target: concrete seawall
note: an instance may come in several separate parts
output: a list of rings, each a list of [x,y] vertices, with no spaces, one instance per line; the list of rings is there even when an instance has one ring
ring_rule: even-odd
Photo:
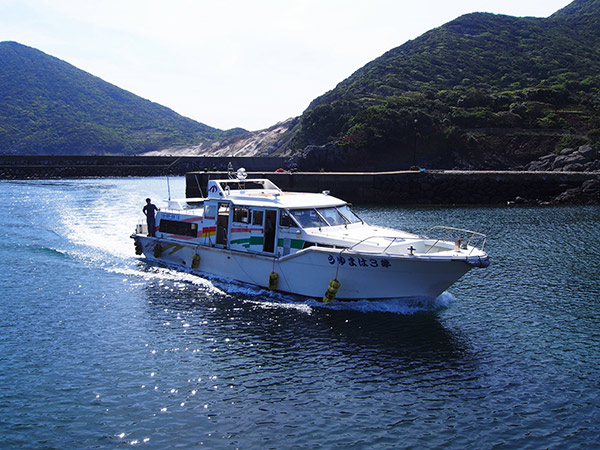
[[[236,167],[246,167],[250,170],[265,171],[273,171],[282,166],[286,162],[284,158],[216,157],[163,157],[133,156],[69,156],[65,155],[15,156],[0,155],[0,179],[41,179],[95,177],[143,177],[150,176],[183,175],[188,172],[196,170],[226,170],[230,161]]]
[[[558,196],[566,191],[580,189],[585,182],[600,179],[600,172],[519,172],[497,171],[427,171],[423,172],[404,171],[400,172],[356,173],[326,173],[306,172],[288,173],[256,172],[248,174],[250,178],[268,178],[285,191],[316,192],[328,190],[332,195],[354,203],[367,204],[503,204],[509,202],[552,202]],[[227,174],[223,172],[191,172],[186,175],[186,197],[201,197],[200,188],[205,195],[208,179],[226,178]],[[583,201],[570,203],[598,203],[597,195],[595,201],[586,197]]]
[[[563,199],[557,203],[587,203],[600,204],[600,172],[518,172],[424,171],[348,173],[298,172],[275,173],[275,169],[286,166],[284,158],[222,157],[60,156],[12,156],[0,155],[0,179],[29,179],[103,177],[142,177],[186,174],[186,196],[191,197],[199,196],[199,189],[205,190],[209,178],[227,177],[226,168],[230,161],[235,168],[245,167],[253,177],[268,177],[284,190],[311,192],[330,191],[332,195],[354,203],[395,204],[504,204],[512,201],[555,202],[558,195]]]

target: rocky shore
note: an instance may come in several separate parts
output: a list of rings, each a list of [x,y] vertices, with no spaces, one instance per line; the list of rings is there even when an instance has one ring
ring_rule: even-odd
[[[557,153],[553,153],[545,155],[530,163],[526,167],[528,171],[547,172],[596,172],[600,171],[600,152],[595,148],[589,145],[585,145],[577,148],[566,148]],[[600,187],[600,180],[591,178],[578,186],[567,189],[551,201],[556,204],[596,204],[600,203],[599,197]]]
[[[187,174],[187,197],[199,196],[198,186],[205,189],[209,177],[227,176],[225,171],[230,161],[237,168],[243,167],[256,176],[270,178],[284,190],[315,192],[329,190],[333,195],[357,203],[404,204],[504,204],[527,205],[564,204],[600,204],[600,171],[590,171],[598,161],[588,148],[579,149],[541,158],[541,164],[525,171],[420,171],[384,172],[274,172],[279,168],[286,167],[286,158],[233,157],[139,157],[99,156],[0,156],[0,179],[45,179],[52,178],[173,176]],[[569,171],[564,170],[573,167],[585,170]],[[550,170],[538,170],[547,166]]]
[[[600,171],[600,152],[589,144],[578,148],[566,148],[562,150],[557,154],[553,153],[545,155],[530,163],[526,166],[526,170],[531,171],[551,171],[574,172],[585,172]]]

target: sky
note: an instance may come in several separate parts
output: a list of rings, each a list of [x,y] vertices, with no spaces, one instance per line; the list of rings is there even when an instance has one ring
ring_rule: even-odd
[[[219,129],[241,127],[252,131],[266,128],[288,118],[300,115],[313,99],[332,89],[355,71],[387,51],[467,13],[486,12],[516,16],[547,17],[572,2],[564,0],[324,0],[0,0],[0,41],[15,41],[52,55],[123,89],[172,109],[182,115]]]

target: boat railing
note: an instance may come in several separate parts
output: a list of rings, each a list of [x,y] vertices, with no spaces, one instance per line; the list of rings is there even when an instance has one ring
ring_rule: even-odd
[[[356,243],[349,247],[343,249],[341,253],[359,252],[365,254],[387,254],[385,255],[394,254],[389,252],[390,247],[396,243],[407,241],[407,238],[403,237],[379,236],[370,236]]]
[[[471,246],[471,252],[476,249],[484,251],[487,238],[485,234],[469,230],[445,226],[433,226],[419,237],[426,239],[435,239],[435,243],[431,245],[427,253],[432,249],[440,242],[454,242],[456,250],[465,250]]]
[[[454,250],[457,251],[471,249],[470,254],[476,249],[483,251],[486,243],[486,235],[476,232],[464,229],[444,226],[434,226],[421,235],[413,237],[371,236],[363,239],[349,247],[343,249],[341,253],[348,253],[357,252],[371,254],[393,255],[411,253],[417,251],[418,253],[427,254],[440,247],[437,245],[442,242],[449,243],[454,243]],[[411,245],[400,252],[397,250],[395,244],[399,244],[408,241]],[[423,245],[422,250],[414,247],[417,243],[415,240],[419,240],[423,241]],[[424,241],[433,241],[433,243],[427,243]],[[446,248],[443,250],[448,250],[451,248]]]

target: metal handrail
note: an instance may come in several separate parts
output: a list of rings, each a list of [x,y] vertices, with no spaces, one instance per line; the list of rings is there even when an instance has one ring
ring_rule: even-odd
[[[451,232],[469,234],[470,236],[467,242],[467,246],[471,245],[474,239],[478,238],[482,240],[480,251],[484,250],[487,237],[481,233],[469,230],[452,227],[442,226],[434,226],[421,235],[415,235],[415,239],[434,239],[427,236],[427,234],[436,229],[441,229],[446,230],[446,235],[443,239],[439,237],[436,241],[425,253],[426,254],[441,241],[446,241],[447,243]],[[379,250],[375,252],[370,252],[367,250],[363,250],[360,252],[366,254],[370,253],[377,254],[392,255],[387,253],[389,248],[395,243],[409,240],[411,239],[403,237],[381,236],[370,236],[363,239],[349,247],[342,248],[339,252],[338,262],[336,266],[336,270],[335,279],[337,279],[340,265],[340,258],[343,254],[347,254],[353,251],[358,246],[369,240],[374,239],[390,240],[391,242],[387,245],[383,251]],[[472,246],[471,252],[477,248],[479,246]],[[460,237],[458,241],[454,241],[455,245],[460,243]]]
[[[386,254],[389,247],[397,241],[400,242],[406,240],[406,238],[395,237],[389,236],[370,236],[365,238],[349,247],[344,248],[343,251],[352,251],[356,247],[362,244],[371,239],[391,240],[391,242],[387,245],[383,251],[379,250],[370,252],[371,251],[363,251],[363,253],[382,253]]]
[[[452,233],[461,233],[468,236],[466,244],[474,248],[478,248],[483,252],[487,238],[485,234],[469,230],[445,226],[433,226],[424,233],[414,237],[421,239],[436,239],[435,243],[427,250],[426,254],[441,241],[451,242],[456,240],[451,237]],[[349,247],[343,249],[341,253],[350,252],[356,250],[354,249],[370,240],[376,239],[381,240],[390,240],[389,244],[384,249],[375,251],[361,250],[364,253],[377,253],[386,254],[391,246],[396,243],[405,241],[409,238],[404,237],[382,236],[376,236],[378,235],[365,238]],[[438,238],[432,238],[427,235],[434,230],[445,230],[446,234],[442,237]]]
[[[465,235],[469,235],[467,242],[468,247],[470,245],[483,251],[485,247],[487,236],[484,234],[470,230],[462,229],[453,227],[443,226],[433,226],[419,237],[424,238],[433,239],[428,236],[428,234],[437,229],[446,230],[446,234],[441,238],[437,238],[436,243],[442,240],[448,241],[453,239],[450,237],[452,232],[462,233]],[[478,243],[473,243],[476,239],[481,240],[480,249]]]

